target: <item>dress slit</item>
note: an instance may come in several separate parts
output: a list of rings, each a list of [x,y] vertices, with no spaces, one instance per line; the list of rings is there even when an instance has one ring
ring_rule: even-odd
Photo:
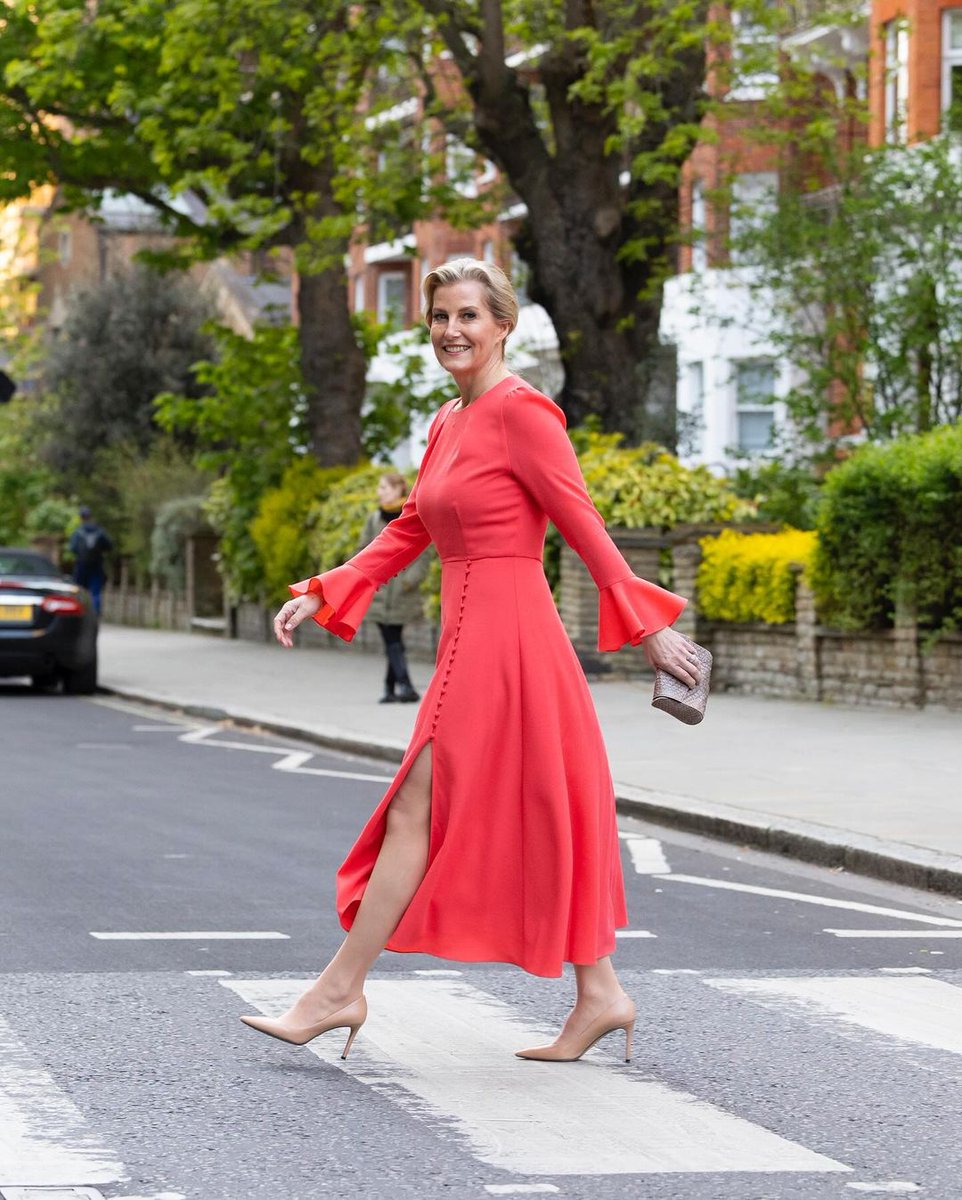
[[[410,748],[406,758],[365,828],[363,838],[367,843],[362,869],[355,872],[352,881],[347,878],[348,861],[344,863],[338,874],[338,893],[340,897],[344,888],[349,888],[349,895],[340,907],[339,914],[341,925],[346,931],[351,928],[363,898],[369,878],[382,848],[386,830],[388,812],[398,793],[425,750],[430,750],[431,768],[429,787],[429,841],[425,872],[425,876],[436,854],[438,841],[436,789],[437,769],[434,736],[428,736]],[[407,908],[418,898],[416,890]]]

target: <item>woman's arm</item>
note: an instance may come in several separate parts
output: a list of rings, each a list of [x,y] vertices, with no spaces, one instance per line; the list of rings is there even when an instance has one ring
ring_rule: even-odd
[[[690,671],[686,638],[670,629],[686,604],[684,599],[648,581],[636,577],[607,532],[603,520],[588,494],[576,455],[566,433],[564,415],[557,405],[537,391],[524,387],[507,394],[503,400],[502,417],[506,448],[512,473],[560,531],[566,542],[585,562],[599,590],[599,650],[614,650],[627,643],[644,643],[651,662],[694,684],[697,679]]]

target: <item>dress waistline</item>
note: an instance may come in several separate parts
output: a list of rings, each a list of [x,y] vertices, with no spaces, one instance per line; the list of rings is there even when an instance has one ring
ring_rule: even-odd
[[[469,563],[491,559],[523,559],[543,563],[542,555],[520,554],[481,554],[479,555],[451,556],[441,556],[441,565],[462,562]]]

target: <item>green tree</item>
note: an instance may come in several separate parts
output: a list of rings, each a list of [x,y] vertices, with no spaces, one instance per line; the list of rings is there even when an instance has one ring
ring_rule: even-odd
[[[742,77],[776,70],[776,34],[791,18],[789,7],[752,0],[732,0],[741,21],[766,34],[733,47],[732,24],[707,0],[567,0],[563,3],[532,3],[528,0],[418,0],[409,19],[409,49],[427,97],[428,112],[499,167],[525,210],[516,247],[527,268],[529,296],[547,309],[557,331],[565,374],[561,402],[573,424],[598,414],[606,427],[639,438],[663,433],[652,425],[655,404],[662,284],[675,268],[678,243],[678,192],[681,168],[700,137],[714,135],[709,115],[724,108],[723,93]],[[443,48],[457,71],[461,100],[453,104],[450,80],[437,70],[437,48]],[[715,101],[706,94],[707,56],[714,55]],[[424,41],[425,15],[435,40]]]
[[[65,203],[90,204],[106,188],[124,189],[152,205],[184,240],[182,257],[213,257],[235,251],[286,252],[297,270],[298,349],[307,402],[305,432],[310,448],[321,463],[354,462],[360,449],[365,366],[363,349],[348,311],[345,260],[353,230],[362,222],[372,238],[410,222],[453,191],[436,171],[420,137],[401,147],[393,124],[376,120],[391,104],[392,26],[383,5],[345,0],[149,0],[9,0],[0,21],[0,200],[24,196],[41,181],[61,184]],[[392,154],[377,162],[378,143],[393,136]],[[460,199],[451,210],[456,218],[473,206]]]
[[[47,344],[41,381],[48,398],[36,417],[43,459],[76,492],[89,485],[96,458],[107,447],[124,445],[145,454],[158,431],[154,418],[153,398],[160,392],[176,389],[198,394],[191,366],[210,352],[211,342],[200,330],[209,311],[194,289],[182,281],[141,267],[78,293],[70,300],[66,319],[57,337]]]
[[[831,461],[839,444],[858,432],[871,441],[884,441],[962,419],[962,278],[957,251],[962,241],[962,166],[957,135],[946,134],[912,147],[863,148],[839,158],[832,152],[819,170],[787,179],[771,217],[745,224],[743,252],[751,257],[751,270],[744,275],[754,295],[757,312],[773,344],[798,369],[799,377],[786,400],[796,428],[810,451]]]

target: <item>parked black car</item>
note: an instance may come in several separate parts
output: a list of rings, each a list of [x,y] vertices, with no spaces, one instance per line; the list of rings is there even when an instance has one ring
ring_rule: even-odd
[[[50,559],[29,549],[0,547],[0,676],[30,676],[35,687],[53,686],[61,680],[65,691],[71,694],[92,694],[97,687],[97,646],[98,620],[89,592],[66,579]]]

